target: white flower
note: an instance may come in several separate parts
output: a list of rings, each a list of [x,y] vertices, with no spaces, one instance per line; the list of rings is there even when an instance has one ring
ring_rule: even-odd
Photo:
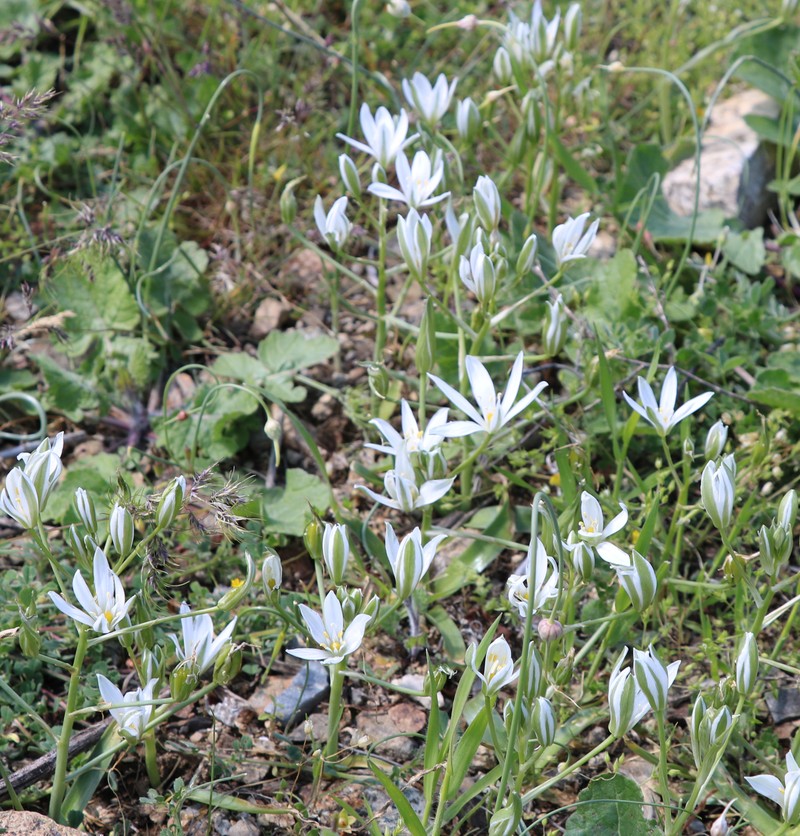
[[[181,619],[182,641],[182,646],[179,642],[176,634],[169,635],[175,645],[178,657],[183,662],[187,662],[196,668],[196,675],[200,676],[213,664],[224,648],[229,642],[237,621],[235,617],[231,621],[218,636],[214,636],[213,621],[208,613],[195,616],[187,616],[191,611],[189,605],[184,602],[180,608],[180,613],[185,616]]]
[[[581,514],[582,518],[576,535],[579,540],[594,548],[602,559],[615,566],[631,566],[631,559],[623,550],[606,540],[618,532],[628,523],[628,513],[624,504],[620,503],[621,512],[610,521],[608,525],[604,525],[604,516],[600,504],[596,498],[584,490],[581,496]]]
[[[475,643],[471,644],[467,651],[466,657],[472,669],[482,682],[484,691],[488,694],[494,694],[507,685],[515,681],[519,674],[519,670],[515,670],[510,648],[506,639],[501,636],[493,641],[489,646],[484,661],[484,673],[480,672],[475,664],[474,659],[477,649]]]
[[[395,468],[385,474],[384,485],[388,498],[381,495],[362,485],[355,486],[364,491],[375,501],[388,507],[408,513],[436,502],[450,490],[455,478],[428,480],[417,486],[417,477],[405,450],[396,457]]]
[[[421,116],[426,123],[432,127],[439,122],[448,109],[457,84],[458,78],[449,84],[444,74],[439,75],[434,85],[420,72],[415,72],[411,80],[403,79],[402,84],[402,89],[407,101]]]
[[[346,525],[325,523],[324,531],[322,539],[322,551],[324,560],[331,578],[336,585],[341,585],[349,558],[350,548]]]
[[[714,392],[706,392],[689,400],[675,411],[675,404],[677,397],[677,374],[674,367],[670,367],[665,377],[660,396],[660,402],[657,403],[652,389],[649,383],[641,376],[637,378],[639,396],[641,401],[641,405],[635,402],[627,393],[623,392],[623,396],[631,408],[651,424],[660,436],[664,437],[668,432],[682,420],[705,405],[712,396]]]
[[[386,3],[385,10],[391,15],[398,18],[407,18],[411,13],[411,7],[407,0],[390,0]]]
[[[429,378],[451,402],[472,420],[451,422],[436,431],[446,437],[460,437],[483,431],[490,433],[495,432],[527,408],[548,384],[542,381],[515,404],[522,380],[523,362],[523,352],[520,351],[513,365],[504,394],[497,393],[489,373],[477,357],[466,356],[466,368],[473,396],[478,407],[478,410],[462,395],[451,386],[433,374],[428,374]]]
[[[401,399],[402,435],[387,421],[380,418],[371,419],[370,423],[374,425],[385,439],[386,445],[368,443],[363,446],[396,457],[405,452],[409,454],[417,453],[434,454],[439,450],[443,440],[442,436],[436,432],[437,428],[445,426],[449,409],[445,408],[440,409],[429,419],[424,433],[420,428],[407,400]]]
[[[345,630],[342,606],[334,592],[330,591],[324,599],[322,617],[303,603],[299,605],[302,616],[314,641],[319,645],[321,649],[307,648],[289,649],[288,653],[302,659],[319,661],[326,665],[336,664],[357,650],[361,645],[366,627],[372,617],[364,612],[356,616]]]
[[[501,217],[501,200],[497,186],[488,176],[480,175],[473,190],[473,200],[478,217],[481,223],[487,231],[497,230]]]
[[[707,460],[712,460],[720,456],[724,448],[727,439],[728,427],[719,420],[708,430],[704,446],[704,455]]]
[[[533,541],[529,546],[526,558],[518,568],[516,573],[511,575],[507,580],[509,602],[516,608],[522,618],[527,616],[530,593],[528,583],[531,559],[534,557],[533,576],[533,597],[532,612],[536,613],[546,606],[548,602],[558,596],[559,588],[559,577],[558,568],[554,558],[548,556],[541,540],[537,538],[535,558],[533,552]]]
[[[619,739],[629,732],[644,716],[650,708],[647,698],[637,683],[630,668],[620,669],[629,649],[625,648],[616,663],[612,671],[609,682],[609,732]]]
[[[542,11],[541,0],[536,0],[531,15],[531,44],[534,60],[540,64],[550,57],[554,52],[561,14],[559,10],[551,21],[546,20]]]
[[[712,461],[707,462],[701,477],[701,497],[702,503],[712,522],[719,530],[724,532],[729,526],[733,512],[735,496],[735,461],[732,468],[729,463],[729,456],[718,465]]]
[[[640,554],[633,549],[631,566],[614,565],[621,586],[628,596],[635,610],[641,612],[653,602],[657,591],[657,576],[651,564]]]
[[[444,164],[440,153],[435,153],[433,161],[425,151],[420,150],[416,152],[410,166],[405,153],[400,152],[395,160],[399,189],[380,182],[373,182],[368,189],[371,193],[383,199],[400,201],[415,209],[435,204],[448,196],[449,192],[433,196],[444,175]]]
[[[759,657],[759,652],[755,635],[751,632],[745,632],[741,649],[737,657],[735,667],[735,678],[737,689],[741,695],[746,696],[754,689],[757,680]]]
[[[267,598],[273,602],[277,599],[277,595],[282,583],[282,564],[279,556],[275,552],[270,551],[263,560],[262,567],[262,581]]]
[[[556,357],[563,347],[567,339],[569,323],[562,295],[558,294],[554,302],[546,301],[547,309],[542,329],[542,346],[546,355],[550,357]]]
[[[332,249],[342,249],[350,233],[352,225],[345,215],[348,199],[345,195],[336,200],[326,216],[323,205],[322,199],[318,194],[314,206],[314,217],[320,234]]]
[[[45,438],[33,452],[20,453],[17,458],[23,462],[23,470],[30,479],[36,490],[39,502],[39,510],[43,511],[50,494],[57,484],[63,469],[61,458],[63,451],[64,432],[59,432],[55,439]]]
[[[599,219],[593,222],[584,235],[583,229],[590,213],[586,212],[576,218],[568,218],[566,222],[557,226],[553,231],[552,244],[555,251],[556,263],[559,268],[569,261],[585,257],[588,250],[595,238],[599,224]]]
[[[109,533],[113,544],[117,552],[121,557],[125,557],[130,553],[134,538],[134,525],[133,518],[129,511],[118,503],[115,503],[109,519]]]
[[[674,662],[665,667],[658,658],[651,644],[646,651],[633,649],[633,665],[636,681],[654,712],[663,713],[667,706],[667,692],[677,676],[680,661]]]
[[[339,133],[335,135],[359,150],[371,155],[384,170],[388,169],[400,151],[417,138],[418,133],[407,138],[408,126],[408,116],[403,108],[398,116],[392,116],[385,107],[378,107],[374,118],[366,102],[360,108],[360,123],[366,144]]]
[[[780,806],[783,818],[789,825],[796,825],[800,820],[800,768],[794,756],[790,750],[786,755],[786,775],[783,783],[777,777],[765,774],[745,779],[756,792],[770,799]]]
[[[395,578],[395,588],[399,598],[404,601],[409,598],[427,572],[435,556],[437,547],[447,535],[437,535],[423,547],[421,530],[417,527],[399,542],[391,524],[387,522],[385,543],[387,556]]]
[[[29,530],[37,527],[40,517],[39,497],[33,482],[29,476],[19,467],[15,467],[8,473],[4,487],[0,496],[0,509],[23,528]]]
[[[400,249],[408,269],[417,280],[421,281],[426,279],[428,259],[430,254],[432,235],[432,225],[427,215],[420,216],[414,208],[409,210],[406,218],[399,216],[397,222],[397,238]]]
[[[79,609],[66,601],[62,596],[54,592],[48,593],[51,600],[62,613],[100,633],[108,633],[115,629],[120,622],[127,617],[130,608],[135,600],[135,596],[126,601],[125,593],[120,579],[111,569],[103,551],[98,546],[94,551],[93,567],[95,594],[93,596],[81,573],[77,571],[73,578],[73,591],[78,602],[83,609]]]
[[[153,700],[153,690],[158,681],[157,678],[150,679],[144,687],[140,687],[123,695],[119,688],[112,683],[101,673],[97,677],[100,693],[104,701],[110,705],[109,711],[112,717],[117,723],[123,736],[137,740],[141,738],[152,715],[153,705],[144,704]]]
[[[481,305],[485,307],[490,304],[495,295],[496,283],[496,274],[494,265],[489,256],[485,254],[484,248],[481,239],[471,248],[469,259],[465,255],[460,256],[459,275],[463,283],[476,297]]]

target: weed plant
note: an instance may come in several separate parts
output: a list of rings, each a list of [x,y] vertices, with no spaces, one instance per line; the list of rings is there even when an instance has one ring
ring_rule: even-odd
[[[81,825],[91,800],[115,791],[124,751],[142,760],[149,791],[140,803],[165,810],[167,832],[179,833],[187,804],[257,815],[297,832],[386,832],[371,811],[340,798],[331,817],[318,802],[351,782],[382,789],[409,833],[680,833],[748,826],[767,835],[800,828],[800,738],[776,720],[798,670],[797,479],[797,304],[793,283],[798,223],[792,205],[796,72],[740,52],[796,31],[790,1],[771,17],[746,19],[746,6],[698,11],[676,1],[658,9],[637,1],[618,19],[613,3],[521,8],[500,19],[487,9],[435,11],[398,2],[311,10],[280,3],[265,12],[238,2],[174,11],[166,3],[112,3],[100,9],[42,8],[32,1],[0,18],[12,97],[0,113],[6,292],[28,311],[4,336],[0,402],[10,418],[1,434],[19,447],[0,496],[10,536],[4,550],[0,769],[10,805],[43,807],[58,821]],[[666,162],[699,150],[704,121],[699,98],[712,105],[739,66],[754,64],[789,84],[776,135],[782,143],[776,184],[782,225],[773,242],[719,214],[673,215],[659,189]],[[255,743],[249,736],[203,773],[165,776],[171,723],[227,684],[246,695],[288,657],[324,669],[329,681],[325,734],[307,718],[303,749],[276,730],[266,761],[276,781],[245,794],[234,778]],[[426,700],[427,719],[414,760],[394,763],[369,740],[344,736],[353,690]],[[243,350],[240,307],[253,312],[265,294],[292,310],[294,328],[277,318]],[[313,266],[307,289],[263,268],[292,252]],[[316,418],[333,402],[350,434],[327,446]],[[75,443],[101,430],[122,452],[80,452]],[[741,60],[719,79],[708,74],[736,47]],[[391,676],[400,666],[423,673],[416,687]],[[631,769],[645,764],[648,804]],[[40,756],[32,781],[16,762]],[[253,479],[228,474],[235,463],[251,467]],[[388,666],[380,651],[388,640],[398,657]]]

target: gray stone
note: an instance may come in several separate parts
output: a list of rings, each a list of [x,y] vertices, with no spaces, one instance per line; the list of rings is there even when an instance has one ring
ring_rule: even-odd
[[[772,719],[776,725],[788,720],[794,720],[800,717],[800,689],[793,687],[779,687],[775,696],[770,693],[766,695],[765,699]]]
[[[80,836],[81,832],[73,828],[58,824],[46,816],[31,812],[19,811],[0,812],[0,828],[6,836],[70,836],[74,834]]]
[[[399,832],[404,834],[409,832],[402,825],[402,819],[395,805],[383,789],[375,786],[370,786],[364,792],[364,798],[368,803],[373,814],[380,823],[381,833],[387,830],[392,833],[399,829]],[[415,812],[421,816],[425,809],[425,799],[421,792],[412,787],[404,787],[402,792]]]
[[[744,121],[745,115],[756,114],[775,118],[779,111],[779,105],[764,93],[754,90],[745,90],[714,107],[703,141],[700,170],[699,211],[721,208],[729,218],[739,218],[746,227],[753,228],[763,223],[770,204],[774,198],[765,188],[775,172],[771,153],[762,143],[758,135]],[[695,160],[693,155],[667,174],[663,181],[663,191],[670,208],[678,215],[689,216],[693,213],[696,184]]]
[[[274,702],[271,713],[273,713],[277,722],[286,727],[292,726],[301,721],[323,702],[329,691],[329,669],[317,661],[310,661],[297,672],[286,689],[274,697]]]

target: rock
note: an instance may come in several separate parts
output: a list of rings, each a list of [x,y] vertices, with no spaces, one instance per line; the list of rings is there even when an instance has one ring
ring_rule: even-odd
[[[395,805],[383,789],[375,786],[370,786],[364,792],[364,799],[368,802],[373,814],[380,823],[380,831],[392,833],[399,832],[404,834],[409,832],[402,824],[402,819]],[[425,812],[425,799],[421,792],[412,787],[404,787],[402,792],[415,812],[420,816]],[[397,831],[398,826],[402,829]]]
[[[82,836],[81,831],[62,825],[58,824],[46,816],[31,812],[19,811],[5,811],[0,813],[0,831],[7,836],[74,836]]]
[[[787,720],[793,720],[800,717],[800,689],[791,687],[779,687],[777,691],[777,695],[767,694],[765,698],[772,719],[775,724],[780,724]]]
[[[230,827],[227,836],[259,836],[261,830],[251,816],[245,814]]]
[[[357,729],[355,740],[364,735],[369,739],[366,746],[373,746],[376,753],[400,763],[405,763],[413,757],[420,744],[419,740],[415,735],[423,730],[427,722],[427,712],[409,703],[399,703],[386,710],[359,713],[357,720]]]
[[[287,728],[299,723],[318,706],[327,696],[329,689],[329,670],[319,662],[312,661],[301,667],[285,688],[278,692],[258,692],[251,697],[249,702],[259,714],[272,714],[277,722]]]
[[[773,175],[774,164],[768,150],[755,132],[744,122],[744,116],[752,114],[774,117],[779,113],[779,104],[760,91],[746,90],[715,106],[704,139],[701,153],[699,210],[722,209],[728,217],[738,218],[750,229],[762,224],[773,197],[765,188]],[[689,216],[693,213],[696,181],[695,161],[694,156],[682,162],[664,177],[663,191],[670,208],[678,215]]]
[[[225,689],[222,693],[222,700],[210,707],[209,711],[213,717],[228,727],[234,727],[243,732],[247,730],[249,725],[258,715],[250,703],[229,690]]]
[[[250,337],[260,341],[272,331],[285,325],[289,319],[292,309],[291,305],[281,299],[267,297],[261,302],[255,312],[253,321],[249,330]]]

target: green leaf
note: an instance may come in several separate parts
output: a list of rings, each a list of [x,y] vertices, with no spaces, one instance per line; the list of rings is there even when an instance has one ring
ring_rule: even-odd
[[[65,320],[64,329],[71,338],[67,351],[74,356],[85,354],[96,340],[110,337],[115,332],[130,332],[136,329],[141,321],[139,309],[123,275],[113,260],[101,256],[95,252],[85,250],[64,260],[44,286],[44,293],[60,311],[70,311],[75,315]]]
[[[763,228],[759,228],[742,232],[729,232],[722,245],[722,252],[735,267],[750,275],[755,275],[763,268],[766,257],[766,251],[763,239]]]
[[[273,331],[258,345],[258,355],[265,367],[272,372],[295,372],[323,362],[338,352],[338,342],[335,338],[323,335],[308,336],[297,330],[292,331]]]
[[[73,507],[74,492],[79,488],[83,488],[94,497],[99,510],[104,501],[114,490],[120,470],[120,459],[118,455],[106,453],[99,453],[95,455],[81,458],[69,465],[57,488],[51,495],[46,506],[45,517],[60,524],[67,524],[78,521],[78,516]],[[123,478],[132,485],[129,475],[123,473]]]
[[[419,817],[404,794],[392,781],[372,760],[368,758],[368,765],[375,776],[382,785],[395,805],[405,826],[413,836],[427,836],[425,828]]]
[[[592,780],[587,788],[580,793],[579,798],[581,804],[566,822],[565,836],[596,836],[599,832],[605,836],[648,836],[660,832],[655,824],[644,819],[643,812],[644,803],[642,793],[634,781],[620,774],[610,776],[601,776]]]
[[[282,533],[301,537],[312,515],[308,504],[322,514],[330,507],[332,500],[330,487],[318,477],[299,469],[288,469],[286,475],[286,487],[267,489],[262,496],[263,531]]]
[[[774,27],[741,40],[737,45],[734,58],[753,56],[762,62],[751,60],[743,62],[736,70],[736,75],[766,93],[778,102],[784,102],[792,89],[791,79],[785,73],[792,65],[793,54],[800,50],[800,27],[785,22],[779,27]]]
[[[436,605],[426,612],[426,617],[439,631],[442,637],[445,651],[450,659],[458,661],[463,660],[466,650],[466,646],[460,628],[442,606]]]
[[[97,409],[102,402],[97,389],[92,385],[86,377],[64,368],[45,353],[38,353],[33,356],[43,375],[48,388],[42,398],[44,407],[61,413],[73,421],[79,422],[83,419],[84,411]]]
[[[482,540],[475,540],[450,564],[442,575],[434,581],[435,599],[446,597],[461,589],[469,578],[480,573],[496,559],[506,546]],[[508,502],[500,506],[495,506],[492,520],[487,525],[481,526],[482,533],[488,537],[495,537],[505,540],[510,539],[512,534],[511,515]]]
[[[554,132],[550,138],[556,153],[556,156],[565,173],[573,180],[584,190],[592,194],[597,194],[599,190],[597,182],[589,173],[572,155],[569,150],[557,137]]]

